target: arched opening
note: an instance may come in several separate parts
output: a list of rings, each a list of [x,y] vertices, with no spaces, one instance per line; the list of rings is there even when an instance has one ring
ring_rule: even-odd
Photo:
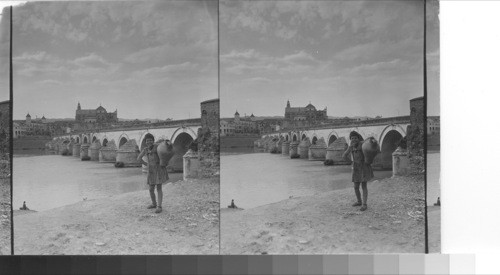
[[[305,140],[307,137],[305,134],[303,134],[301,140]]]
[[[385,169],[392,168],[392,154],[397,148],[399,142],[403,137],[398,131],[394,130],[390,130],[385,136],[383,139],[381,146],[381,157],[382,167]]]
[[[80,143],[80,138],[78,137],[76,137],[76,143]]]
[[[312,145],[316,145],[316,144],[318,140],[316,136],[314,136],[312,140]]]
[[[92,139],[92,143],[94,143],[97,139],[97,138],[95,135]]]
[[[144,137],[141,143],[140,149],[143,150],[145,147],[146,149],[146,140],[150,138],[152,138],[154,141],[154,137],[151,133],[147,133]]]
[[[122,137],[119,142],[119,144],[118,148],[119,148],[123,145],[128,141],[126,137]]]
[[[294,134],[292,140],[293,141],[297,141],[297,135]]]
[[[88,140],[86,136],[84,136],[83,140],[83,144],[87,144],[88,142]]]
[[[175,171],[183,171],[183,158],[184,154],[188,151],[190,143],[194,141],[190,134],[183,132],[185,133],[180,133],[175,139],[173,142],[173,147],[174,155],[171,160],[170,160],[168,165]]]
[[[328,145],[330,145],[337,140],[337,137],[335,135],[331,135],[328,141]]]
[[[105,147],[107,146],[108,140],[109,139],[105,138],[104,137],[102,146]]]
[[[289,136],[287,134],[285,137],[285,141],[289,141]]]

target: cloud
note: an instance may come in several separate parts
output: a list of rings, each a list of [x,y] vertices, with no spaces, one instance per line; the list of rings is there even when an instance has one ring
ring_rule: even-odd
[[[84,67],[105,68],[110,67],[112,64],[107,61],[102,57],[94,53],[92,53],[86,56],[80,57],[79,57],[72,61],[72,63],[76,64],[77,66]]]
[[[233,50],[227,54],[222,54],[220,58],[221,62],[221,67],[225,72],[238,75],[249,74],[251,75],[256,74],[276,74],[280,75],[299,74],[304,72],[321,70],[327,66],[328,62],[319,61],[310,54],[302,50],[297,52],[279,57],[274,57],[258,52],[254,49],[249,49],[242,51]]]

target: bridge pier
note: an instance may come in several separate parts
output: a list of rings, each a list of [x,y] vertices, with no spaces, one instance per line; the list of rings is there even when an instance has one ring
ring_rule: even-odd
[[[93,142],[89,148],[89,153],[91,162],[92,161],[99,161],[99,151],[101,147],[100,143],[97,139],[95,142]]]
[[[189,149],[183,157],[183,180],[185,181],[190,178],[198,178],[198,171],[200,167],[200,163],[199,159],[198,154],[190,149]]]
[[[309,152],[309,148],[311,145],[311,141],[310,143],[309,138],[305,138],[300,142],[298,150],[298,154],[299,154],[301,159],[307,159],[308,157]]]
[[[282,155],[287,156],[289,155],[290,146],[290,142],[289,141],[285,141],[282,143],[282,147],[281,151]]]
[[[116,162],[120,162],[124,164],[125,167],[141,167],[142,164],[137,161],[137,158],[139,154],[139,150],[137,145],[134,139],[131,139],[124,144],[117,150],[116,161]]]
[[[75,157],[80,157],[81,145],[82,144],[77,143],[73,145],[73,154],[71,154]]]
[[[82,144],[80,148],[80,159],[82,160],[87,157],[89,157],[89,149],[90,145],[88,144]]]
[[[327,151],[326,155],[326,159],[331,160],[332,160],[334,165],[347,165],[351,164],[351,160],[345,160],[343,157],[343,153],[347,150],[348,146],[348,145],[345,138],[344,137],[340,137],[330,144],[326,150]]]
[[[71,141],[67,144],[68,154],[69,156],[73,155],[73,149],[74,143],[75,142]]]
[[[298,149],[299,143],[296,141],[294,141],[290,143],[289,154],[290,157],[293,157],[294,155],[298,155]]]
[[[393,161],[393,176],[408,175],[410,172],[410,163],[408,153],[408,151],[399,147],[398,147],[395,152],[392,153]]]
[[[327,147],[325,143],[323,137],[316,142],[316,144],[312,144],[309,148],[308,155],[308,159],[314,161],[314,160],[319,161],[324,161],[326,158],[326,151]]]
[[[104,163],[115,163],[116,161],[117,149],[114,140],[110,140],[112,141],[106,143],[105,146],[102,146],[99,151],[99,162]]]

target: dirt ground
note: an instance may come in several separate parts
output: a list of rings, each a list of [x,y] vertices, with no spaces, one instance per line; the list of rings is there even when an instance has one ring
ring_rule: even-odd
[[[441,253],[441,211],[440,206],[427,206],[428,224],[428,232],[429,236],[428,240],[429,246],[429,253]]]
[[[346,253],[425,253],[424,182],[422,175],[417,177],[397,177],[369,183],[368,211],[360,212],[358,207],[350,206],[355,200],[354,190],[351,188],[333,191],[313,196],[295,197],[276,203],[246,210],[221,209],[221,254],[321,254]]]
[[[2,170],[0,173],[0,255],[10,255],[11,253],[11,200],[10,196],[11,192],[10,181],[9,170],[3,169],[6,168],[2,166]]]
[[[105,199],[83,201],[75,204],[40,212],[14,211],[15,233],[15,254],[39,254],[43,255],[58,254],[109,254],[113,255],[130,254],[219,254],[219,178],[197,180],[180,181],[163,185],[164,200],[162,213],[156,215],[152,209],[145,209],[150,204],[149,191],[140,191],[113,196]]]

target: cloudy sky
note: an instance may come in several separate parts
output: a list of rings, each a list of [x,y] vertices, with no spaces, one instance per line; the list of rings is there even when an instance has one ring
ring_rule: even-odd
[[[409,100],[423,95],[423,1],[231,1],[223,1],[220,5],[220,82],[221,116],[233,116],[236,109],[240,114],[271,115],[283,115],[287,99],[295,106],[305,106],[310,102],[319,109],[327,107],[329,116],[379,115],[384,116],[409,115]],[[437,56],[439,44],[435,43],[427,50]],[[438,111],[438,104],[434,104],[434,112]]]
[[[218,97],[217,76],[217,1],[134,1],[130,2],[32,2],[14,8],[14,119],[23,119],[28,111],[34,117],[44,115],[48,118],[61,118],[74,117],[78,101],[84,109],[97,108],[101,103],[109,112],[118,109],[119,118],[170,118],[179,119],[200,117],[200,101]]]

